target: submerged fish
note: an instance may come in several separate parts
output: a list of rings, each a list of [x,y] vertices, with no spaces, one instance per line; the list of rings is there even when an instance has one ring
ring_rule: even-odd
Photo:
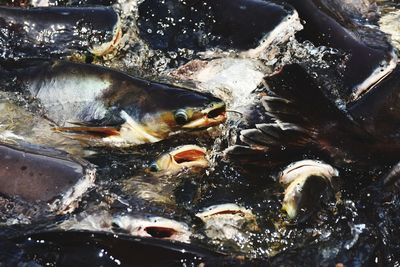
[[[197,179],[200,171],[206,169],[210,163],[208,158],[206,149],[195,145],[185,145],[176,148],[168,152],[161,155],[144,170],[144,173],[140,173],[122,182],[122,188],[125,193],[129,195],[133,195],[139,198],[155,203],[160,203],[173,205],[177,202],[175,198],[177,188],[185,183],[185,181],[190,180],[187,176],[191,177],[194,175]]]
[[[227,204],[222,204],[211,206],[197,213],[196,216],[203,221],[206,235],[210,238],[216,240],[241,240],[243,243],[248,241],[249,237],[247,231],[256,232],[260,230],[258,225],[256,216],[250,210],[232,203],[225,203]]]
[[[13,244],[18,244],[18,259],[11,257],[4,259],[2,253],[0,260],[6,262],[7,266],[13,266],[20,263],[61,266],[154,266],[186,266],[186,264],[193,266],[213,266],[210,261],[219,259],[222,261],[224,254],[213,252],[207,249],[188,244],[157,239],[134,237],[120,234],[116,235],[112,233],[81,231],[51,231],[47,232],[41,232],[14,238],[7,240]],[[214,262],[214,266],[220,266],[222,262],[218,263]]]
[[[285,188],[284,197],[282,205],[282,209],[287,212],[290,219],[293,219],[300,215],[304,216],[309,215],[309,212],[318,208],[320,203],[324,196],[332,195],[332,189],[331,178],[339,175],[339,173],[336,169],[329,165],[315,160],[302,160],[289,165],[281,173],[279,179],[281,183]]]
[[[157,175],[171,175],[176,174],[186,169],[193,171],[197,169],[203,169],[209,166],[209,162],[206,157],[207,153],[206,149],[200,147],[195,145],[184,145],[186,146],[181,146],[161,156],[154,162],[149,166],[149,171]]]
[[[373,25],[373,20],[368,18],[369,6],[364,6],[366,1],[318,0],[279,0],[279,2],[292,5],[298,13],[301,20],[304,21],[304,29],[298,33],[298,37],[303,40],[310,40],[314,45],[321,46],[325,46],[337,49],[349,55],[345,63],[344,61],[343,78],[343,82],[346,90],[345,94],[348,96],[347,101],[353,101],[358,99],[372,87],[392,72],[396,66],[397,62],[397,57],[393,47],[384,33],[380,31],[377,25]]]
[[[120,228],[119,231],[122,231],[134,236],[150,237],[169,240],[173,240],[186,243],[190,243],[190,238],[192,234],[187,224],[173,220],[155,216],[144,217],[144,218],[129,216],[120,216],[113,219],[113,226]]]
[[[62,229],[67,230],[83,230],[94,231],[111,232],[115,234],[128,234],[132,236],[141,237],[155,238],[167,240],[173,240],[186,243],[190,243],[190,239],[192,234],[189,226],[184,223],[169,219],[157,216],[146,215],[122,215],[114,216],[108,212],[103,212],[105,211],[85,216],[81,219],[73,218],[63,222],[58,226]]]
[[[331,158],[337,166],[344,166],[351,164],[352,168],[370,168],[395,163],[399,160],[400,144],[397,137],[400,132],[397,110],[399,110],[399,71],[395,70],[391,75],[356,102],[356,104],[346,110],[341,110],[324,95],[323,90],[302,66],[295,64],[285,66],[281,71],[265,79],[273,95],[265,96],[262,101],[265,109],[265,114],[276,122],[258,124],[255,129],[242,130],[240,140],[246,146],[233,146],[225,152],[240,161],[240,153],[244,161],[248,159],[243,155],[243,151],[250,151],[258,156],[265,155],[257,160],[272,161],[280,159],[283,154],[287,157],[292,151],[299,150],[302,154],[306,149],[311,149],[323,155]],[[281,146],[285,146],[285,151],[280,150]]]
[[[223,101],[211,95],[169,85],[144,80],[110,69],[93,65],[81,64],[62,61],[42,61],[24,61],[12,66],[8,66],[9,76],[16,77],[17,83],[29,93],[32,98],[38,99],[45,111],[46,117],[57,124],[56,130],[64,132],[75,133],[75,137],[85,140],[89,139],[95,143],[125,146],[156,142],[162,140],[179,131],[202,129],[220,124],[226,120],[225,105]]]
[[[272,44],[285,42],[297,30],[301,28],[296,11],[284,4],[280,5],[269,1],[253,0],[227,0],[171,1],[144,0],[139,6],[139,15],[138,24],[142,38],[148,42],[152,49],[159,49],[169,51],[174,51],[185,48],[200,51],[216,48],[227,50],[231,49],[244,52],[243,56],[255,56]]]
[[[0,147],[0,193],[5,196],[12,198],[18,198],[31,203],[46,203],[52,211],[59,213],[67,213],[73,211],[77,206],[78,201],[82,196],[93,184],[95,177],[95,170],[93,166],[84,160],[76,159],[63,152],[42,148],[22,146],[13,146],[2,144]]]
[[[122,35],[119,18],[117,14],[112,8],[102,7],[81,8],[77,7],[71,7],[67,8],[59,7],[27,8],[22,8],[0,7],[0,26],[2,30],[0,37],[0,54],[2,59],[32,57],[43,57],[47,58],[55,56],[69,56],[75,53],[85,53],[89,52],[97,56],[102,56],[112,51],[117,45]]]

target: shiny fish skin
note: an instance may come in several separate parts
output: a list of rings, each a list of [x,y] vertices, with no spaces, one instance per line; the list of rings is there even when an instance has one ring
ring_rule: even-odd
[[[169,85],[143,80],[115,70],[99,66],[61,61],[24,60],[7,64],[3,64],[10,76],[15,78],[20,88],[27,91],[32,98],[39,100],[45,111],[47,118],[57,124],[56,130],[64,132],[76,133],[85,139],[93,139],[95,142],[121,146],[125,146],[156,142],[166,138],[177,131],[201,129],[217,125],[225,121],[225,104],[219,99],[211,95]]]
[[[121,33],[118,14],[111,8],[105,7],[91,7],[91,9],[75,7],[52,7],[30,8],[22,8],[0,7],[0,27],[2,31],[0,35],[0,58],[4,60],[11,58],[38,57],[50,58],[51,57],[64,57],[69,56],[75,53],[86,53],[91,52],[99,56],[111,51],[121,37]]]

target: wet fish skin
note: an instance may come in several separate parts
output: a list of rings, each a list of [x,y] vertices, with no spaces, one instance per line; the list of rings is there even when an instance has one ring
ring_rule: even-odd
[[[350,166],[354,169],[362,169],[383,164],[393,164],[397,162],[400,149],[400,145],[396,138],[388,136],[384,138],[378,134],[368,131],[368,122],[373,123],[369,128],[373,128],[374,118],[367,122],[365,127],[361,121],[361,117],[354,120],[351,115],[354,110],[341,110],[324,95],[321,89],[303,67],[297,64],[285,66],[279,73],[265,79],[275,97],[264,97],[262,101],[267,115],[272,117],[277,122],[272,124],[259,124],[256,129],[241,130],[240,140],[246,145],[245,149],[265,155],[257,160],[264,162],[276,162],[281,154],[288,155],[292,152],[292,159],[298,158],[305,150],[309,150],[324,158],[329,157],[336,166]],[[228,158],[232,153],[232,158],[240,162],[242,153],[238,146],[234,146],[226,151]],[[391,103],[382,91],[382,103],[377,98],[377,106],[389,112]],[[391,127],[398,128],[396,123],[386,119],[381,122],[387,130]],[[396,83],[388,83],[388,91],[396,92]],[[376,107],[364,105],[363,110]],[[273,130],[278,125],[281,131]],[[280,151],[283,144],[285,147],[284,152]],[[397,103],[393,108],[397,110]],[[299,148],[303,148],[298,153]],[[285,160],[290,160],[287,156]]]
[[[389,76],[373,88],[360,99],[352,105],[348,105],[348,111],[359,124],[370,133],[378,137],[383,140],[395,141],[397,143],[397,137],[400,133],[400,67],[398,66]]]
[[[38,99],[46,111],[46,117],[58,125],[60,131],[73,132],[92,137],[104,142],[117,143],[139,144],[159,141],[180,130],[194,130],[217,125],[225,120],[225,105],[223,101],[206,93],[201,93],[186,89],[136,78],[127,74],[103,67],[93,65],[74,63],[65,61],[25,60],[2,65],[7,69],[9,77],[15,77],[20,88],[27,91],[31,97]],[[185,118],[178,120],[176,113],[184,114]]]
[[[100,56],[112,50],[113,46],[115,46],[121,36],[118,14],[111,8],[105,7],[93,7],[89,8],[71,7],[56,7],[22,8],[0,7],[0,26],[3,30],[0,36],[1,50],[1,57],[4,61],[10,58],[39,57],[49,58],[52,57],[64,57],[69,56],[75,53],[85,53],[92,52]]]
[[[68,207],[77,199],[68,199],[71,198],[79,198],[83,192],[79,191],[91,186],[94,179],[93,166],[84,160],[74,158],[63,152],[54,150],[31,146],[30,147],[21,145],[15,146],[0,144],[0,160],[1,164],[0,173],[0,194],[13,198],[16,197],[32,203],[48,203],[53,211],[62,212],[71,210],[75,207]],[[84,187],[77,188],[80,184]]]
[[[59,266],[170,266],[182,266],[182,262],[192,263],[197,266],[200,263],[219,259],[223,260],[223,254],[213,252],[203,248],[178,242],[172,242],[150,238],[131,237],[127,236],[101,232],[77,231],[53,231],[49,232],[34,233],[29,235],[13,238],[12,242],[19,244],[20,252],[25,256],[19,261],[33,261],[39,263],[51,262]],[[36,241],[41,239],[41,243]]]
[[[300,18],[305,22],[303,30],[298,33],[301,39],[311,41],[314,45],[331,47],[342,51],[349,54],[349,58],[346,63],[346,67],[343,74],[343,81],[346,92],[344,93],[347,97],[346,101],[352,102],[357,99],[372,86],[390,73],[395,67],[397,63],[397,57],[392,46],[385,34],[380,31],[376,28],[366,27],[370,32],[357,33],[354,29],[361,28],[361,25],[346,25],[334,14],[328,10],[335,1],[311,0],[302,1],[292,0],[279,0],[282,2],[293,6],[299,14]],[[374,41],[368,40],[372,35]],[[359,35],[366,35],[365,39],[361,36]]]
[[[280,23],[295,13],[293,10],[285,4],[280,5],[275,3],[257,0],[223,0],[213,1],[206,0],[183,3],[179,1],[167,1],[147,0],[139,5],[139,18],[138,23],[141,35],[154,49],[161,49],[169,51],[173,51],[179,48],[187,48],[199,51],[203,51],[209,48],[213,48],[247,50],[258,46],[263,38],[273,31]],[[165,28],[163,25],[169,25]]]

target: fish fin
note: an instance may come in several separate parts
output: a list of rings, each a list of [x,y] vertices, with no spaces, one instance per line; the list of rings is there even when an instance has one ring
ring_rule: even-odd
[[[84,137],[86,134],[88,138],[102,138],[111,136],[115,136],[120,134],[119,129],[112,127],[88,127],[80,126],[78,127],[58,127],[54,128],[55,131],[62,132],[77,134],[78,134],[83,137]]]
[[[266,114],[273,118],[274,123],[257,124],[254,129],[248,129],[240,131],[240,141],[251,149],[258,151],[265,151],[268,161],[273,162],[286,155],[286,160],[293,160],[308,152],[318,153],[320,156],[335,155],[344,160],[353,158],[349,153],[369,142],[370,138],[345,112],[341,110],[325,96],[322,90],[302,66],[295,64],[284,66],[277,74],[264,78],[270,91],[269,95],[261,99]],[[228,149],[226,153],[230,159],[232,157],[240,160],[239,153],[245,150]]]
[[[281,146],[282,144],[294,146],[301,146],[301,147],[310,142],[312,142],[311,133],[305,129],[295,124],[287,123],[267,123],[265,124],[257,124],[256,128],[243,130],[240,133],[240,140],[245,143],[251,146],[256,147],[264,147]]]
[[[319,129],[320,123],[328,121],[336,121],[341,120],[346,121],[350,120],[346,113],[342,111],[324,95],[323,88],[320,87],[301,65],[297,64],[292,64],[284,67],[277,74],[265,78],[265,81],[271,91],[275,96],[267,96],[262,99],[262,103],[267,113],[277,120],[300,125],[304,128],[315,128]]]
[[[299,64],[286,65],[279,73],[272,76],[264,78],[271,91],[276,96],[272,97],[267,96],[262,99],[262,103],[267,112],[275,121],[288,123],[296,125],[309,135],[315,142],[320,144],[333,141],[337,141],[342,139],[351,140],[357,139],[366,142],[374,139],[366,131],[359,126],[347,112],[338,108],[324,93],[323,88],[317,84],[312,76]]]
[[[286,163],[288,159],[298,159],[300,154],[304,153],[304,148],[312,142],[312,138],[306,130],[294,124],[284,123],[266,123],[262,124],[257,124],[256,128],[250,129],[242,130],[239,137],[242,144],[229,147],[224,151],[225,157],[232,161],[248,166],[250,165],[268,167],[275,167]]]
[[[266,150],[261,148],[250,147],[245,145],[235,145],[227,148],[224,152],[224,156],[230,160],[236,162],[240,161],[242,164],[247,165],[252,164],[255,162],[265,162],[266,158]]]

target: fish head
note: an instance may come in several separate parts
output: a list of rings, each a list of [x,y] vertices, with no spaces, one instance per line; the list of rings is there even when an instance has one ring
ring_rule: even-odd
[[[179,131],[184,131],[199,130],[218,125],[222,123],[226,120],[226,104],[220,99],[215,97],[210,94],[202,93],[186,89],[173,87],[169,86],[169,88],[157,88],[159,92],[152,92],[151,103],[148,102],[142,110],[147,109],[147,113],[142,115],[141,124],[151,131],[164,135]]]
[[[184,145],[186,146],[181,146],[169,152],[162,155],[149,166],[148,171],[153,174],[164,174],[169,175],[177,173],[185,169],[193,169],[191,170],[206,168],[209,164],[209,163],[206,157],[207,153],[205,149],[201,147],[194,145]]]

